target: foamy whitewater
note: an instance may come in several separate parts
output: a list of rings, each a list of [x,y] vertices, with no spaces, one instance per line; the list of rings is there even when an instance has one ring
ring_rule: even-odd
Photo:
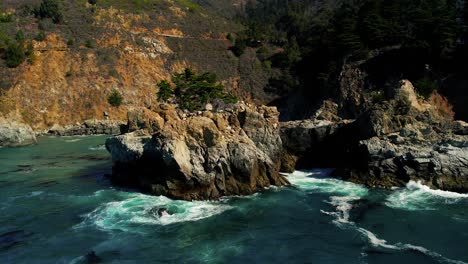
[[[105,263],[352,263],[412,263],[468,263],[468,195],[434,190],[416,182],[411,182],[405,187],[390,191],[373,189],[329,177],[330,170],[299,171],[286,175],[293,185],[279,188],[273,187],[247,197],[226,197],[218,201],[178,201],[163,197],[148,196],[129,189],[114,188],[103,175],[110,172],[111,162],[103,144],[105,136],[88,137],[41,138],[38,145],[19,149],[0,148],[0,263],[87,263],[86,255],[92,251]],[[161,217],[157,214],[158,208],[166,208],[171,214]]]
[[[331,194],[339,194],[342,196],[331,196],[329,200],[324,202],[331,204],[336,210],[332,212],[321,210],[321,212],[334,218],[332,222],[341,228],[350,228],[354,229],[361,234],[364,238],[368,240],[369,245],[374,247],[399,251],[400,250],[410,250],[417,251],[431,257],[440,262],[446,263],[465,264],[468,262],[449,259],[437,253],[420,246],[410,244],[406,244],[399,242],[395,244],[389,244],[386,240],[378,238],[377,235],[366,229],[359,226],[350,220],[350,212],[353,207],[352,202],[360,199],[369,193],[365,187],[351,183],[340,182],[339,180],[327,177],[329,171],[325,170],[318,170],[307,172],[295,172],[289,175],[290,182],[306,190],[311,190],[323,192],[328,192]],[[461,199],[468,199],[468,194],[462,194],[451,192],[438,190],[434,190],[418,182],[410,181],[406,187],[389,195],[386,204],[391,207],[396,207],[404,209],[413,210],[423,209],[430,210],[435,210],[435,204],[440,203],[451,204],[456,203]]]

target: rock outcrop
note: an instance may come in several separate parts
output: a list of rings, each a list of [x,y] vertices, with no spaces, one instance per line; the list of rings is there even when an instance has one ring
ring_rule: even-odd
[[[24,124],[14,121],[9,121],[5,119],[0,119],[0,146],[9,147],[14,147],[25,146],[33,144],[36,144],[36,138],[34,133],[32,129],[29,125]]]
[[[87,135],[112,135],[119,134],[124,130],[125,123],[120,121],[106,120],[93,120],[87,120],[82,123],[80,123],[63,127],[59,125],[55,125],[43,133],[49,135],[64,136]]]
[[[279,172],[283,147],[279,131],[278,112],[275,108],[263,106],[257,107],[239,103],[227,111],[187,113],[178,109],[173,105],[162,104],[151,109],[142,109],[129,113],[129,133],[107,139],[106,146],[112,156],[114,164],[111,178],[114,183],[139,188],[144,191],[156,195],[163,195],[179,199],[194,200],[216,199],[222,196],[251,194],[262,188],[273,185],[280,186],[289,183]]]
[[[419,180],[432,187],[447,190],[461,192],[468,192],[468,141],[467,124],[460,121],[454,122],[449,119],[437,105],[431,105],[418,98],[411,84],[407,81],[403,81],[400,88],[395,90],[394,99],[376,105],[364,114],[356,121],[359,127],[360,135],[362,139],[359,143],[359,152],[355,155],[357,167],[348,169],[346,175],[349,180],[371,186],[385,187],[400,186],[405,184],[410,180]]]
[[[355,121],[347,120],[337,121],[334,107],[322,107],[315,120],[305,120],[281,123],[281,134],[284,150],[282,161],[282,171],[288,171],[318,167],[336,168],[335,175],[357,183],[361,183],[368,186],[389,188],[396,186],[403,186],[410,180],[421,181],[434,188],[459,192],[468,192],[468,123],[451,120],[451,111],[449,106],[435,102],[430,103],[417,95],[410,81],[402,81],[399,85],[388,91],[388,99],[374,104],[364,101],[365,107],[361,109],[362,113],[353,112],[359,116]]]

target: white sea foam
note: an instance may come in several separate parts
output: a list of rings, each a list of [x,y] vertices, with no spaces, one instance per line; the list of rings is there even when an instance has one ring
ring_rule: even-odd
[[[88,214],[84,215],[84,221],[74,228],[79,228],[90,225],[96,226],[102,230],[111,230],[132,231],[139,232],[134,226],[143,225],[167,225],[181,222],[196,221],[210,217],[221,213],[227,210],[231,209],[231,207],[221,202],[215,202],[195,201],[193,202],[172,200],[163,196],[158,197],[141,194],[129,194],[127,198],[121,201],[110,202],[103,205]],[[159,217],[152,212],[152,209],[162,207],[166,208],[173,214],[163,217]]]
[[[437,207],[437,205],[446,204],[454,204],[462,200],[468,199],[468,194],[463,194],[452,192],[439,190],[435,190],[431,189],[427,186],[419,182],[410,181],[405,188],[399,189],[393,193],[387,198],[386,205],[390,207],[408,210],[435,210]]]
[[[361,197],[351,196],[343,196],[345,197],[337,196],[332,196],[331,198],[330,196],[330,201],[325,201],[335,207],[336,211],[334,212],[329,212],[322,210],[320,211],[323,213],[328,215],[335,216],[335,220],[333,220],[335,224],[347,224],[351,223],[349,219],[350,217],[350,212],[353,207],[352,203],[350,202],[361,199],[359,198]]]
[[[99,145],[95,146],[89,147],[89,150],[96,151],[106,150],[106,149],[105,145]]]
[[[67,143],[72,143],[81,141],[83,139],[76,138],[74,139],[68,139],[64,141]]]
[[[382,248],[386,249],[402,251],[417,251],[428,256],[429,256],[442,263],[463,264],[467,264],[467,263],[459,260],[455,260],[447,258],[438,253],[423,247],[410,244],[399,243],[393,244],[389,244],[386,240],[378,238],[375,234],[370,231],[366,229],[357,227],[357,230],[367,239],[371,246],[378,248]]]
[[[367,195],[368,189],[364,186],[348,182],[333,178],[329,177],[331,170],[322,169],[321,170],[303,171],[297,171],[293,173],[289,174],[285,174],[290,182],[294,185],[304,190],[309,191],[334,194],[343,196],[360,197]]]
[[[286,174],[290,182],[294,185],[307,191],[326,193],[332,194],[329,200],[325,202],[333,206],[336,210],[331,212],[321,210],[322,213],[333,217],[333,223],[341,228],[348,228],[355,229],[367,241],[369,246],[376,248],[381,248],[386,250],[407,251],[417,251],[433,258],[442,263],[463,264],[468,264],[462,261],[454,260],[445,257],[437,253],[423,247],[410,244],[400,243],[392,244],[380,238],[375,234],[368,230],[360,227],[350,220],[350,212],[353,207],[353,202],[365,197],[369,190],[363,186],[328,177],[330,171],[326,170],[315,170],[310,172],[298,171],[291,174]],[[416,182],[411,182],[403,189],[398,189],[387,199],[387,205],[396,207],[417,208],[416,205],[430,198],[443,199],[446,203],[455,202],[459,199],[463,199],[468,198],[468,195],[437,190],[433,190],[428,187]]]

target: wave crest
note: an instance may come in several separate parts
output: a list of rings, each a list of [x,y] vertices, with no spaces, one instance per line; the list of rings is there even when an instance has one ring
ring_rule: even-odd
[[[385,204],[390,207],[407,210],[435,210],[440,204],[455,204],[462,200],[468,200],[468,194],[462,194],[453,192],[438,190],[434,190],[425,185],[420,182],[410,181],[406,186],[406,187],[398,190],[389,195]]]
[[[232,208],[232,207],[222,203],[198,201],[191,202],[185,201],[175,201],[163,196],[152,196],[141,194],[130,194],[127,198],[122,201],[116,201],[107,203],[100,206],[90,213],[83,215],[84,221],[74,228],[81,228],[86,226],[93,225],[104,231],[118,230],[134,232],[138,230],[137,226],[146,225],[167,225],[181,222],[196,221],[210,217],[221,213]],[[163,217],[158,217],[153,214],[152,209],[162,207],[166,208],[173,214]]]

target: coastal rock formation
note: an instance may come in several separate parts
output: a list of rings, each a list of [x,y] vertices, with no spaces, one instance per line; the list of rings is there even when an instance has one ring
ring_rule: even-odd
[[[333,122],[325,120],[314,120],[311,119],[307,120],[293,121],[281,123],[281,137],[284,149],[282,159],[282,171],[287,172],[291,172],[296,169],[309,168],[316,166],[325,166],[336,167],[323,159],[329,159],[329,156],[337,157],[336,145],[338,145],[337,137],[341,132],[342,128],[351,123],[351,120],[344,120],[337,122]],[[333,153],[327,153],[331,150]]]
[[[149,109],[140,109],[129,113],[129,133],[107,139],[106,146],[112,156],[114,164],[111,178],[114,183],[139,188],[148,193],[189,200],[197,200],[216,199],[222,196],[251,194],[262,188],[273,185],[278,186],[288,184],[287,180],[279,174],[283,147],[279,131],[278,112],[275,108],[263,106],[257,107],[239,103],[225,111],[188,113],[177,109],[174,105],[162,104]]]
[[[45,134],[51,135],[62,136],[87,135],[98,135],[100,134],[105,135],[109,135],[120,134],[124,127],[126,123],[120,121],[106,120],[87,120],[82,123],[80,123],[63,127],[59,125],[55,125],[48,130]]]
[[[411,142],[411,138],[402,137],[396,133],[383,138],[374,137],[370,139],[361,141],[361,146],[368,162],[364,171],[353,170],[349,176],[350,180],[370,186],[384,187],[401,186],[405,184],[410,180],[420,181],[429,186],[439,189],[460,192],[468,192],[468,136],[448,135],[436,141],[422,140],[419,142]]]
[[[0,146],[11,147],[28,146],[26,145],[36,144],[36,138],[34,133],[32,129],[29,125],[24,124],[14,121],[9,121],[4,119],[0,119]]]
[[[461,192],[468,192],[468,141],[467,124],[460,121],[456,122],[450,121],[450,109],[441,109],[440,105],[428,103],[418,98],[411,84],[407,81],[403,81],[400,88],[396,89],[393,99],[376,105],[364,114],[356,121],[359,127],[362,140],[359,143],[359,151],[356,155],[357,168],[350,168],[346,175],[349,180],[371,186],[385,187],[402,186],[410,180],[420,180],[431,187],[447,190]]]

